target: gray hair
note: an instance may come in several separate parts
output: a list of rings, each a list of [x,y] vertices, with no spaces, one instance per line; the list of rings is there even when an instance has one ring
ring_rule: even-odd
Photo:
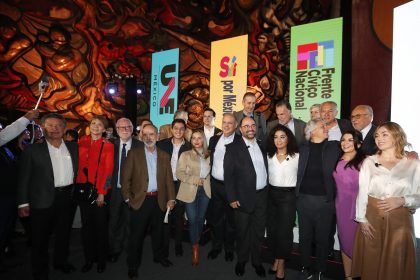
[[[319,122],[323,122],[324,121],[320,118],[316,118],[316,119],[308,121],[305,128],[305,138],[306,140],[310,140],[311,133],[316,127]]]

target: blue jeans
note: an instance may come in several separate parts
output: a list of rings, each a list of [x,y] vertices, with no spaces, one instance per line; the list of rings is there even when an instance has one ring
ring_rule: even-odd
[[[185,203],[185,208],[188,219],[189,224],[189,228],[190,240],[192,245],[198,244],[205,220],[205,216],[207,208],[209,201],[209,199],[205,193],[203,186],[199,186],[197,192],[196,197],[194,201],[190,203]]]

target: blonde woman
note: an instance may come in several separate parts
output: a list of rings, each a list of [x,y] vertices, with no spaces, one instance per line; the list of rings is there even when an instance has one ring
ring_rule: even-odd
[[[192,246],[192,265],[197,266],[199,262],[199,244],[198,244],[204,223],[207,207],[211,196],[210,183],[210,159],[208,155],[206,139],[203,132],[197,130],[192,133],[191,140],[192,150],[182,153],[178,161],[177,166],[176,174],[181,183],[177,197],[178,200],[185,202],[185,207],[189,224],[190,239]]]

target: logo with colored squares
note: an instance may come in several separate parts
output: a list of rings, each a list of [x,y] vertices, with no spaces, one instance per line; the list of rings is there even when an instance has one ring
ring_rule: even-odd
[[[221,59],[220,63],[221,71],[219,72],[219,76],[223,78],[227,77],[236,76],[236,69],[237,65],[236,60],[236,56],[233,56],[231,60],[230,57],[226,56],[225,56]]]
[[[334,40],[329,40],[331,41],[326,41],[301,45],[298,46],[297,63],[297,70],[304,70],[309,69],[326,67],[330,67],[334,65]]]

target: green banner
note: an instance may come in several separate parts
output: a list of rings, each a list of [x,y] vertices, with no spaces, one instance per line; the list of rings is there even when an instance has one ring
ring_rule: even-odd
[[[333,101],[337,103],[337,109],[339,113],[341,109],[341,82],[342,60],[342,18],[333,19],[292,27],[291,34],[290,82],[290,93],[289,100],[292,107],[294,117],[306,121],[310,119],[309,109],[314,104],[320,104],[326,101]],[[338,112],[337,118],[340,117]]]

